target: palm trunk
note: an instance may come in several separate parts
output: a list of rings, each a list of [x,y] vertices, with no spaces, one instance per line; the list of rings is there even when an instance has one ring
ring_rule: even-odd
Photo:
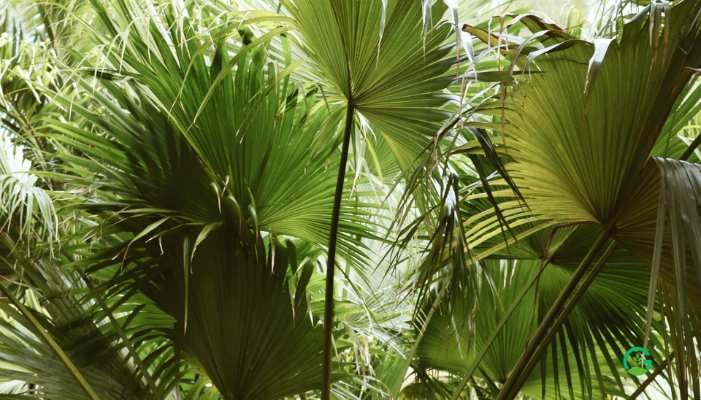
[[[322,400],[330,400],[333,344],[332,340],[334,313],[334,283],[335,261],[337,239],[340,210],[348,156],[350,140],[353,129],[353,123],[354,107],[351,101],[348,101],[341,156],[337,177],[329,239],[326,274],[325,297],[324,334],[324,357],[322,389]]]

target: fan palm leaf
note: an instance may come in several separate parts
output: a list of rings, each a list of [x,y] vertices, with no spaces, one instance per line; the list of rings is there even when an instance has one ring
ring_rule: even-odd
[[[693,43],[698,34],[698,2],[688,1],[664,10],[653,8],[626,25],[619,38],[592,43],[570,40],[529,52],[525,59],[543,73],[532,76],[514,89],[495,116],[504,119],[497,123],[506,133],[507,154],[513,161],[508,168],[534,215],[541,219],[565,223],[595,223],[603,226],[624,245],[640,235],[641,227],[654,223],[654,212],[646,212],[656,204],[645,190],[654,179],[649,173],[651,160],[650,154],[660,137],[666,119],[691,77],[687,67],[699,61]],[[514,396],[514,387],[523,384],[524,377],[530,372],[528,368],[512,375],[500,395]],[[632,70],[632,58],[650,67]],[[543,327],[542,332],[548,331],[551,338],[554,333],[553,328]],[[558,113],[546,113],[557,105]],[[525,354],[522,361],[531,356]]]
[[[97,65],[98,88],[94,90],[95,104],[76,102],[61,94],[55,98],[78,115],[77,121],[51,123],[66,151],[63,155],[74,183],[81,184],[84,175],[96,179],[101,196],[86,209],[113,220],[120,231],[131,234],[117,251],[118,257],[138,266],[110,284],[137,286],[178,321],[172,339],[186,350],[206,372],[225,398],[272,398],[301,393],[319,386],[319,330],[305,305],[305,284],[299,283],[298,292],[288,290],[288,276],[301,273],[302,260],[274,243],[277,237],[292,237],[318,247],[325,239],[331,216],[337,158],[329,155],[330,143],[311,153],[316,134],[327,122],[327,113],[320,98],[293,85],[287,73],[268,60],[264,44],[279,30],[248,43],[215,37],[201,37],[193,19],[181,16],[172,7],[155,16],[131,2],[115,1],[111,7],[93,4],[106,30],[105,45],[116,39],[125,51],[113,53],[107,64]],[[364,258],[364,246],[358,237],[372,237],[372,225],[363,220],[370,206],[363,201],[364,193],[355,191],[356,203],[343,208],[339,246],[343,256],[358,266]],[[212,328],[214,313],[220,313],[224,306],[229,317]],[[93,90],[89,78],[79,79],[85,90]],[[288,332],[282,340],[272,335]],[[231,284],[244,285],[236,291]],[[114,264],[105,259],[105,268]]]

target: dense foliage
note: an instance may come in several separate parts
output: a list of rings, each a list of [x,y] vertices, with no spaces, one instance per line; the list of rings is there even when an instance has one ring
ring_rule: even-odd
[[[701,399],[701,166],[699,158],[701,99],[701,0],[602,2],[596,21],[577,21],[563,28],[510,2],[497,8],[481,0],[148,0],[3,1],[0,12],[0,399],[205,399],[587,399],[651,397]],[[648,349],[652,363],[642,376],[631,375],[624,367],[625,351],[637,345]]]

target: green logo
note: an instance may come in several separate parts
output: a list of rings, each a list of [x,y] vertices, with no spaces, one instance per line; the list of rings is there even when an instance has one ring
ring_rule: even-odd
[[[652,369],[652,365],[651,354],[647,348],[636,346],[626,351],[623,357],[623,364],[626,371],[632,375],[637,376],[645,374]]]

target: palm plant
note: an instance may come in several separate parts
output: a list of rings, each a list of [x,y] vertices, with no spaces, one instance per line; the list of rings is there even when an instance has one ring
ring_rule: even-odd
[[[505,137],[509,142],[506,152],[513,160],[511,174],[530,206],[528,212],[538,218],[569,224],[594,223],[602,226],[602,231],[570,282],[543,320],[531,341],[500,392],[500,398],[510,398],[524,381],[575,303],[593,281],[606,260],[603,256],[596,262],[609,238],[615,238],[623,247],[646,258],[656,246],[652,245],[653,235],[647,227],[654,226],[657,201],[646,196],[657,192],[655,180],[656,170],[651,155],[669,114],[691,78],[689,67],[699,64],[699,55],[695,45],[699,31],[698,21],[699,3],[684,2],[669,8],[652,6],[624,27],[617,39],[596,41],[593,45],[564,40],[553,34],[541,36],[546,49],[516,52],[516,58],[527,52],[528,61],[537,63],[542,74],[535,75],[527,85],[518,87],[499,111]],[[690,348],[688,337],[684,348],[676,348],[682,396],[686,396],[685,375],[695,376],[697,349]],[[677,286],[680,293],[677,300],[668,299],[675,307],[684,308],[694,295]],[[649,61],[649,66],[632,75],[629,69],[635,59]],[[557,105],[562,112],[555,118],[537,114]],[[569,90],[567,103],[560,102],[563,90]],[[673,274],[678,285],[682,267]],[[680,335],[696,336],[692,328]],[[616,86],[625,81],[625,86]]]
[[[701,353],[701,235],[698,230],[701,178],[697,153],[701,87],[693,78],[701,68],[701,1],[603,6],[601,18],[586,29],[604,36],[591,42],[580,39],[581,25],[564,28],[530,12],[485,18],[521,3],[379,0],[191,1],[78,0],[66,2],[7,3],[2,10],[0,88],[0,397],[18,399],[350,399],[623,398],[655,393],[684,399],[701,397],[698,360]],[[630,376],[620,363],[626,348],[649,347],[654,367],[643,377]]]

